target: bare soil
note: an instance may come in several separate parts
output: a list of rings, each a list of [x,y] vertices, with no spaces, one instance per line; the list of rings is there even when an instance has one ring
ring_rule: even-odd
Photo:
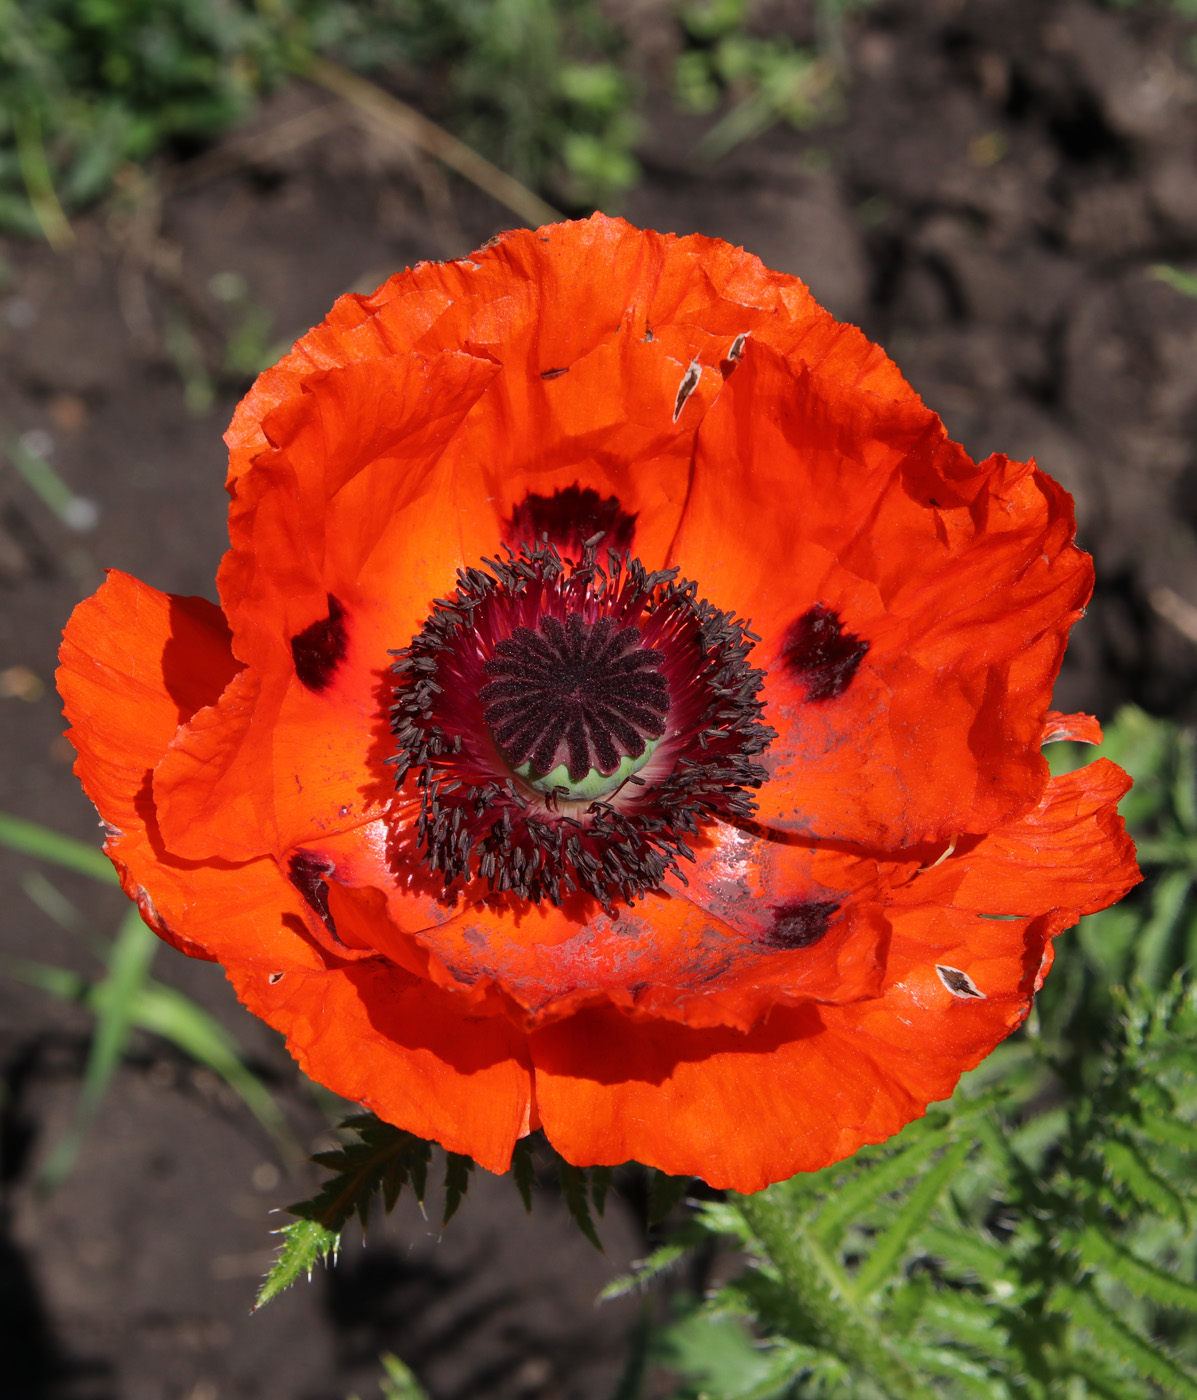
[[[881,0],[850,32],[851,102],[843,124],[806,134],[779,127],[700,174],[686,160],[704,124],[676,114],[658,81],[642,154],[647,177],[621,210],[640,225],[723,236],[807,281],[826,306],[882,343],[972,453],[1032,456],[1071,490],[1100,581],[1059,681],[1058,705],[1108,715],[1125,700],[1191,719],[1197,707],[1197,304],[1152,272],[1160,263],[1197,273],[1197,76],[1186,54],[1191,32],[1160,3],[1116,13],[1079,0]],[[11,980],[1,980],[0,1339],[5,1393],[17,1400],[332,1400],[377,1394],[378,1353],[390,1347],[416,1368],[435,1400],[603,1400],[612,1393],[635,1305],[593,1306],[602,1283],[645,1247],[636,1210],[613,1201],[600,1257],[577,1234],[548,1186],[527,1220],[510,1185],[479,1173],[463,1211],[444,1234],[408,1206],[322,1277],[248,1317],[278,1207],[311,1190],[310,1169],[281,1160],[262,1130],[218,1082],[151,1038],[138,1039],[68,1184],[47,1199],[32,1183],[70,1114],[87,1045],[89,1018]],[[220,367],[238,337],[290,343],[349,288],[366,289],[413,261],[462,255],[511,222],[506,211],[418,157],[329,114],[325,134],[286,145],[277,133],[330,100],[298,85],[280,94],[218,151],[162,163],[157,189],[130,181],[112,209],[80,221],[69,253],[9,240],[0,303],[0,430],[40,452],[100,513],[91,532],[67,529],[9,464],[0,479],[0,807],[93,841],[96,816],[73,781],[52,681],[58,634],[73,605],[114,565],[168,591],[209,595],[225,541],[222,432],[245,380]],[[241,1012],[218,969],[163,951],[154,970],[229,1026],[277,1092],[306,1149],[327,1145],[327,1119],[271,1033]],[[0,852],[6,951],[93,972],[87,937],[59,926],[26,894],[31,862]],[[121,896],[45,870],[98,933],[116,928]],[[627,3],[642,19],[645,72],[660,77],[659,10]],[[803,38],[803,8],[761,4],[759,12]]]

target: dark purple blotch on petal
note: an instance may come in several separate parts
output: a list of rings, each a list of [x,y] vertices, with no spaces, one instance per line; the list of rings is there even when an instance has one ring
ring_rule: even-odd
[[[334,873],[335,866],[328,858],[307,850],[301,850],[293,854],[288,864],[288,875],[292,883],[329,931],[336,935],[335,924],[330,912],[326,878]]]
[[[344,608],[332,594],[327,594],[328,616],[310,625],[292,638],[291,649],[297,677],[306,688],[317,693],[323,691],[330,683],[339,664],[345,655],[348,638]]]
[[[515,506],[506,530],[506,541],[514,548],[524,545],[534,548],[540,545],[545,536],[564,558],[581,561],[584,543],[598,535],[602,536],[599,546],[601,558],[608,549],[621,553],[630,549],[634,535],[637,515],[624,511],[616,496],[600,497],[596,490],[572,485],[547,496],[531,493]]]
[[[785,635],[782,648],[782,661],[794,678],[805,688],[807,701],[821,701],[836,698],[847,689],[870,646],[869,641],[845,630],[837,614],[823,604],[817,604],[792,623]]]
[[[827,932],[831,920],[839,908],[838,901],[791,901],[773,908],[774,921],[761,940],[768,947],[780,950],[789,951],[810,947],[819,942]]]

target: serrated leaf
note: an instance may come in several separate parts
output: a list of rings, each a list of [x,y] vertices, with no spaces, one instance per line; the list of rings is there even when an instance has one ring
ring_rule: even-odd
[[[1001,1312],[995,1309],[991,1299],[979,1293],[945,1289],[934,1294],[925,1304],[920,1320],[929,1327],[939,1330],[955,1343],[969,1347],[994,1360],[1010,1360],[1016,1355],[1010,1345]]]
[[[916,1373],[927,1373],[947,1377],[955,1382],[960,1396],[975,1396],[979,1400],[995,1400],[995,1378],[990,1368],[973,1360],[963,1353],[949,1347],[936,1347],[900,1339],[894,1343],[896,1350],[911,1366]]]
[[[878,1236],[868,1257],[856,1275],[855,1288],[860,1296],[867,1297],[881,1288],[900,1265],[907,1250],[917,1232],[924,1224],[947,1186],[972,1149],[972,1142],[961,1140],[951,1145],[941,1158],[917,1183],[890,1226]]]
[[[1142,1207],[1183,1223],[1187,1223],[1187,1214],[1184,1203],[1178,1193],[1153,1170],[1134,1145],[1124,1139],[1107,1138],[1094,1144],[1111,1179],[1130,1193]]]
[[[607,1284],[598,1295],[598,1302],[611,1301],[637,1291],[642,1291],[650,1281],[668,1270],[688,1252],[690,1245],[671,1241],[642,1260],[634,1261],[631,1272],[617,1277]]]
[[[584,1236],[602,1253],[603,1247],[595,1229],[590,1210],[586,1172],[561,1159],[558,1164],[559,1176],[563,1194],[568,1210]]]
[[[446,1153],[446,1165],[444,1185],[445,1191],[445,1202],[441,1225],[447,1225],[457,1211],[468,1190],[469,1178],[475,1164],[470,1157],[455,1153]]]
[[[1159,1385],[1172,1400],[1197,1400],[1197,1380],[1179,1366],[1157,1345],[1134,1331],[1088,1289],[1080,1288],[1073,1290],[1058,1290],[1052,1304],[1066,1311],[1091,1334],[1095,1348],[1122,1362],[1137,1376]]]
[[[861,1167],[857,1175],[840,1186],[833,1195],[829,1195],[809,1229],[813,1238],[826,1248],[835,1249],[849,1226],[862,1220],[883,1198],[894,1193],[919,1170],[925,1160],[933,1154],[941,1144],[935,1135],[927,1134],[915,1139],[912,1143],[889,1156]]]
[[[661,1224],[684,1199],[695,1178],[687,1176],[672,1176],[659,1170],[654,1170],[650,1186],[647,1212],[649,1227]]]
[[[286,1225],[278,1233],[285,1239],[282,1247],[259,1291],[254,1304],[255,1312],[302,1276],[309,1277],[316,1264],[331,1256],[335,1257],[341,1232],[328,1229],[312,1219],[302,1219]]]
[[[920,1233],[919,1242],[927,1253],[949,1267],[955,1276],[973,1276],[990,1285],[1005,1276],[1011,1257],[1009,1251],[979,1235],[930,1223]]]
[[[313,1159],[335,1171],[336,1175],[324,1184],[315,1197],[288,1207],[289,1211],[339,1233],[355,1212],[365,1226],[371,1199],[381,1190],[388,1211],[392,1208],[404,1185],[410,1182],[418,1199],[422,1202],[431,1147],[428,1142],[369,1115],[354,1115],[341,1125],[356,1132],[360,1140],[333,1151],[319,1154]]]
[[[606,1200],[612,1181],[612,1168],[605,1166],[596,1166],[589,1169],[590,1185],[590,1193],[595,1213],[600,1219],[604,1217]]]
[[[1197,1313],[1197,1285],[1177,1277],[1137,1257],[1111,1238],[1099,1227],[1089,1226],[1082,1233],[1078,1242],[1081,1258],[1090,1265],[1104,1269],[1133,1293],[1166,1307]]]
[[[1197,1153],[1197,1125],[1175,1116],[1166,1116],[1157,1112],[1143,1111],[1139,1122],[1133,1125],[1157,1143],[1163,1143],[1186,1152]]]
[[[535,1169],[532,1154],[532,1140],[530,1136],[517,1140],[512,1155],[511,1171],[512,1179],[519,1193],[526,1212],[530,1213],[532,1209],[532,1187],[535,1181]]]

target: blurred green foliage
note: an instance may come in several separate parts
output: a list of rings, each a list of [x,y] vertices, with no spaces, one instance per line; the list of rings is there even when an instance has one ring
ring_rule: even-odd
[[[65,243],[69,237],[68,214],[104,194],[128,165],[143,162],[167,144],[195,146],[244,118],[260,95],[322,54],[418,88],[427,105],[475,147],[527,183],[554,187],[578,206],[596,203],[633,183],[639,171],[630,152],[639,134],[632,86],[615,62],[620,36],[601,20],[595,0],[0,0],[0,227]]]
[[[56,247],[70,243],[70,216],[118,185],[136,191],[135,168],[166,146],[187,153],[244,119],[263,94],[289,77],[303,74],[317,57],[333,59],[412,96],[428,114],[519,180],[578,210],[609,205],[639,179],[640,85],[626,59],[628,38],[598,0],[0,0],[0,229],[47,238]],[[843,111],[845,15],[871,0],[815,0],[817,43],[812,47],[752,32],[748,0],[676,0],[676,97],[683,109],[717,118],[694,154],[699,163],[713,160],[781,120],[803,129],[834,119]]]
[[[817,43],[813,48],[796,44],[790,38],[754,33],[747,26],[751,15],[748,0],[685,0],[678,10],[687,45],[675,63],[675,91],[680,107],[695,114],[722,113],[697,145],[692,158],[700,165],[708,164],[782,121],[802,131],[839,119],[843,115],[846,66],[843,23],[849,11],[867,6],[872,0],[815,0]]]

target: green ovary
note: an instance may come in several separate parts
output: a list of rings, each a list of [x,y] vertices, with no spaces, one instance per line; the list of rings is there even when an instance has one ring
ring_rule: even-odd
[[[562,763],[545,774],[535,773],[529,760],[513,769],[515,774],[536,791],[547,795],[556,791],[559,798],[569,801],[588,801],[601,798],[613,792],[632,775],[636,773],[648,763],[660,741],[648,740],[642,754],[635,758],[624,756],[613,773],[606,774],[595,768],[590,769],[584,777],[575,783],[570,778],[568,766]]]

